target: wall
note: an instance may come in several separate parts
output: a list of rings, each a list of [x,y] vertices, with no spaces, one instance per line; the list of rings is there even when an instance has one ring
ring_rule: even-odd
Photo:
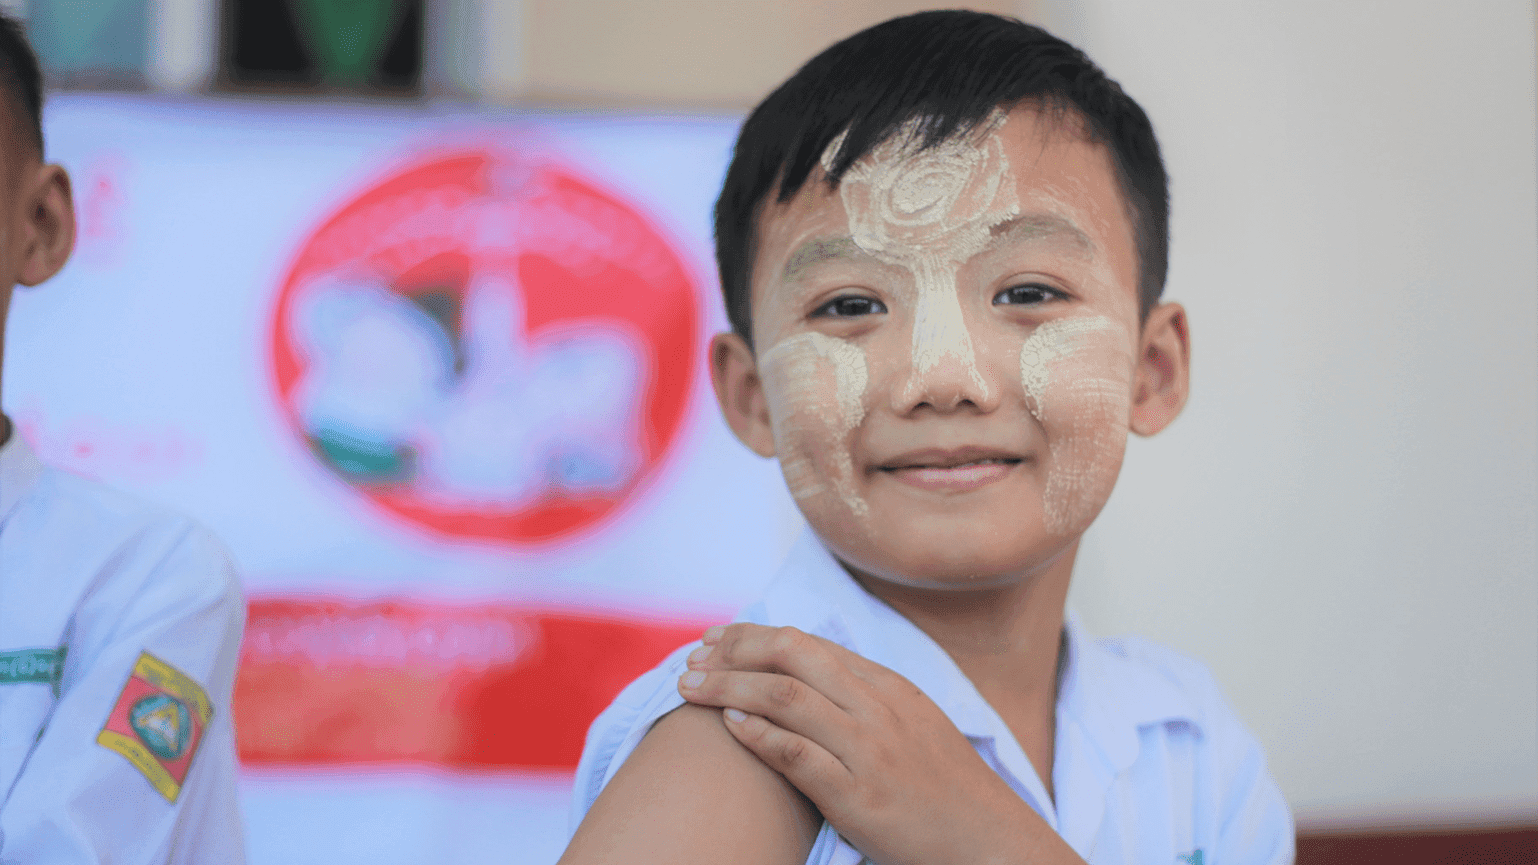
[[[1256,4],[1084,2],[1063,22],[1149,112],[1160,135],[1173,181],[1173,248],[1168,297],[1187,304],[1194,340],[1193,395],[1184,417],[1158,439],[1133,442],[1119,489],[1089,539],[1076,584],[1076,603],[1096,631],[1140,631],[1205,659],[1269,751],[1272,767],[1305,828],[1365,824],[1533,821],[1538,814],[1535,696],[1538,692],[1538,580],[1535,576],[1535,320],[1535,80],[1533,7],[1524,3],[1418,2]]]

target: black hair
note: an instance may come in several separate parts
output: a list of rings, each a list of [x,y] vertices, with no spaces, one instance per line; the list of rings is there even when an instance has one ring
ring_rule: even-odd
[[[844,135],[826,180],[835,189],[846,170],[909,122],[917,122],[921,150],[973,129],[998,107],[1008,108],[1029,101],[1062,119],[1075,115],[1089,139],[1110,149],[1133,226],[1139,256],[1139,312],[1145,316],[1162,294],[1168,259],[1168,181],[1152,126],[1142,108],[1080,50],[1035,26],[998,15],[958,10],[925,12],[892,19],[844,39],[813,58],[755,108],[743,124],[715,211],[716,252],[727,312],[734,331],[751,344],[751,276],[756,243],[755,222],[762,205],[773,189],[781,203],[795,197],[834,138]]]
[[[29,142],[35,145],[40,156],[43,150],[43,137],[41,124],[42,104],[42,76],[39,61],[26,36],[24,27],[10,15],[0,14],[0,83],[12,103],[12,121]]]

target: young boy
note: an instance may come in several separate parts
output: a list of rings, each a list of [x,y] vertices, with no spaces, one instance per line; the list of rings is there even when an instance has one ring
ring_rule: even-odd
[[[245,857],[236,791],[237,765],[230,703],[245,613],[243,598],[228,557],[216,539],[192,522],[93,483],[41,465],[8,419],[0,414],[0,863],[240,863]],[[0,219],[0,338],[13,286],[41,284],[63,267],[73,247],[74,219],[69,180],[63,168],[43,162],[40,74],[36,58],[16,22],[0,18]]]
[[[826,50],[765,100],[745,122],[717,209],[717,251],[732,330],[712,343],[713,384],[729,425],[754,452],[775,457],[811,529],[758,602],[631,685],[593,725],[575,783],[577,829],[563,862],[778,862],[1285,863],[1293,857],[1291,818],[1258,750],[1200,665],[1142,640],[1091,641],[1063,609],[1078,542],[1113,490],[1129,431],[1151,436],[1173,421],[1187,397],[1189,344],[1184,310],[1160,300],[1167,262],[1167,182],[1151,126],[1141,109],[1079,51],[1035,27],[982,13],[934,12],[887,21]]]

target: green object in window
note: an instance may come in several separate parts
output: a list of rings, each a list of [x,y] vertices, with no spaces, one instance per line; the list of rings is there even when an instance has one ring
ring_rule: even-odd
[[[366,85],[377,68],[397,25],[405,4],[400,0],[290,0],[296,25],[325,81],[342,87],[360,87]]]

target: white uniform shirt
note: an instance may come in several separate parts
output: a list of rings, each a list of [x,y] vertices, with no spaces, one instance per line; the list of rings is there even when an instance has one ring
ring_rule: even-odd
[[[861,588],[808,531],[759,601],[744,609],[737,621],[798,628],[840,644],[907,677],[941,707],[989,765],[1090,864],[1143,863],[1150,865],[1268,865],[1293,861],[1294,835],[1290,812],[1268,772],[1260,748],[1222,698],[1212,677],[1200,664],[1142,639],[1087,640],[1072,615],[1065,624],[1067,655],[1058,696],[1053,774],[1055,804],[1010,731],[949,656],[917,627]],[[684,702],[676,690],[693,642],[628,686],[592,725],[575,780],[572,830],[655,721]],[[859,863],[862,855],[824,823],[808,859],[809,865]]]
[[[76,476],[42,466],[15,432],[0,450],[0,863],[243,863],[244,844],[237,798],[237,762],[230,706],[245,611],[242,593],[227,554],[211,533],[192,522]]]

